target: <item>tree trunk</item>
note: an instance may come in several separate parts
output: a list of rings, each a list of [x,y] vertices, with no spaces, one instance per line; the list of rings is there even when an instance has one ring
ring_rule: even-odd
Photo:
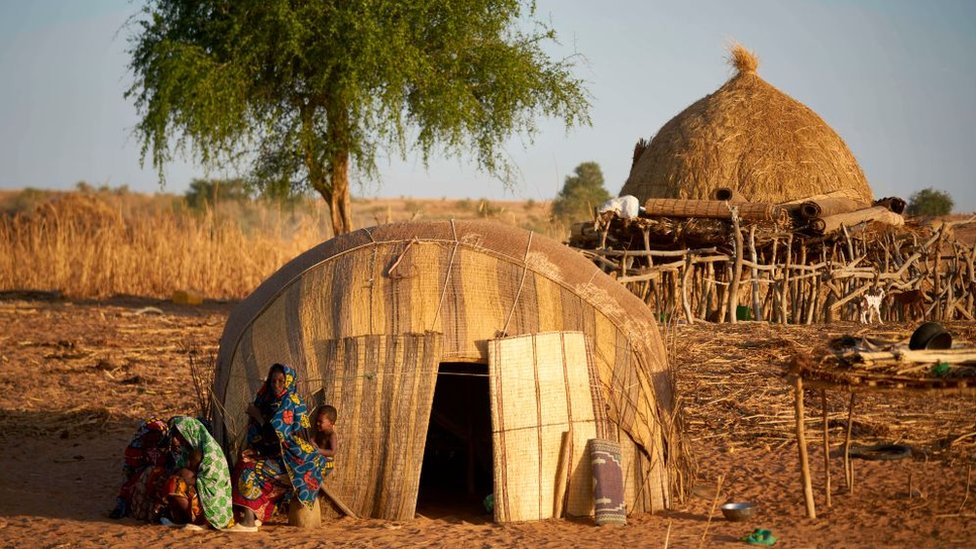
[[[331,217],[333,229],[335,235],[347,233],[352,231],[351,211],[349,189],[349,153],[344,151],[338,154],[331,164],[331,174],[332,192],[329,200]]]

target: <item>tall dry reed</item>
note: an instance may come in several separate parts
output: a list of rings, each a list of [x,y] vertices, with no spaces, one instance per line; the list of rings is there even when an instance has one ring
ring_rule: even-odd
[[[249,294],[257,285],[289,260],[332,236],[328,210],[320,199],[310,199],[290,209],[263,202],[226,202],[205,211],[188,210],[179,197],[102,190],[66,193],[26,191],[16,195],[0,193],[0,209],[15,210],[0,214],[0,291],[25,290],[57,291],[68,297],[84,299],[128,295],[168,298],[177,290],[194,290],[211,299],[239,299]],[[478,218],[491,217],[502,223],[515,225],[561,239],[565,228],[548,221],[548,202],[499,202],[490,208],[467,201],[400,199],[353,200],[354,225],[361,227],[393,221]]]
[[[263,280],[291,258],[330,237],[327,211],[313,203],[291,212],[266,205],[231,203],[197,213],[179,206],[178,200],[163,206],[134,205],[125,197],[73,193],[58,195],[28,211],[0,218],[0,290],[52,290],[74,298],[102,298],[120,294],[169,298],[176,290],[194,290],[211,299],[238,299],[248,294]]]

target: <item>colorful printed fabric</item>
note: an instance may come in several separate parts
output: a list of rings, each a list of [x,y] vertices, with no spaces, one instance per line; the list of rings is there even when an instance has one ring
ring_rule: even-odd
[[[165,495],[180,497],[187,499],[189,504],[189,522],[195,524],[200,524],[204,518],[200,502],[195,486],[191,485],[177,473],[169,477],[165,486]]]
[[[283,461],[280,457],[276,458],[264,458],[260,457],[252,451],[245,451],[235,467],[233,476],[234,480],[233,504],[251,509],[255,514],[256,518],[262,521],[269,521],[277,506],[292,490],[291,482]]]
[[[297,393],[296,372],[290,366],[284,366],[286,391],[270,421],[281,443],[281,457],[290,479],[294,492],[293,496],[298,498],[307,508],[311,508],[316,498],[327,467],[327,461],[307,439],[306,435],[311,426],[306,406]]]
[[[130,516],[142,520],[150,520],[157,514],[160,506],[160,487],[165,478],[169,448],[168,425],[164,420],[151,418],[144,421],[139,427],[124,452],[123,473],[125,479],[119,491],[116,507],[111,516],[115,518]]]
[[[201,452],[202,458],[196,476],[196,490],[207,521],[216,528],[224,528],[232,525],[231,488],[229,468],[221,448],[200,421],[190,417],[178,416],[170,419],[170,425],[180,433],[194,449]]]

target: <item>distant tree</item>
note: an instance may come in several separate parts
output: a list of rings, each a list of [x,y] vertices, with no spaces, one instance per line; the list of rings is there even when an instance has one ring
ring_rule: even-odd
[[[220,201],[245,201],[251,199],[251,189],[245,180],[239,178],[226,180],[214,179],[198,179],[191,180],[189,188],[184,195],[184,199],[188,206],[194,209],[202,209],[207,206],[212,207]]]
[[[598,162],[585,162],[577,166],[574,171],[574,175],[566,177],[563,189],[559,193],[553,202],[552,207],[553,217],[565,223],[592,219],[593,209],[609,199],[610,195],[604,187],[604,177]]]
[[[405,157],[409,149],[418,149],[425,164],[433,153],[460,156],[475,154],[478,167],[510,184],[517,175],[502,147],[508,138],[518,134],[535,135],[537,116],[561,117],[568,127],[589,122],[587,97],[581,80],[572,76],[573,59],[551,61],[544,48],[557,38],[545,21],[536,20],[534,0],[429,0],[417,3],[398,0],[346,1],[322,0],[148,0],[134,21],[135,34],[130,38],[130,67],[135,79],[125,96],[134,101],[141,118],[136,128],[143,150],[160,172],[175,150],[191,149],[203,163],[242,158],[252,161],[256,180],[288,181],[317,191],[329,204],[335,233],[351,231],[349,169],[367,176],[376,176],[375,156],[379,150]]]
[[[908,214],[914,216],[942,216],[951,213],[954,203],[953,199],[947,192],[936,190],[931,187],[912,193],[907,210]]]

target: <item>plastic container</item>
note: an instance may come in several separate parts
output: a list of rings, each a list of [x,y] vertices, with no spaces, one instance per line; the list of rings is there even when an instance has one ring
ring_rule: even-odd
[[[909,349],[913,350],[932,349],[947,349],[951,348],[952,342],[952,337],[939,322],[930,321],[922,324],[913,332],[909,342]]]

